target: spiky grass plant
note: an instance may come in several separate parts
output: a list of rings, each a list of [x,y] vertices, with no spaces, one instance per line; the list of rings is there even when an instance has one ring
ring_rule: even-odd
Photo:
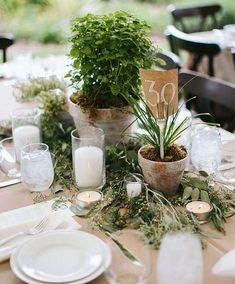
[[[160,153],[163,152],[163,155],[160,156],[163,161],[165,151],[174,144],[176,140],[180,138],[183,132],[190,127],[189,121],[189,117],[184,118],[181,122],[177,123],[177,119],[181,110],[182,110],[183,104],[179,108],[176,113],[169,113],[169,107],[166,107],[166,118],[162,120],[155,118],[152,112],[141,96],[139,101],[131,97],[125,97],[132,109],[131,113],[135,115],[137,120],[139,121],[142,127],[145,131],[145,133],[136,133],[135,136],[145,144],[150,145],[156,149],[158,149]]]

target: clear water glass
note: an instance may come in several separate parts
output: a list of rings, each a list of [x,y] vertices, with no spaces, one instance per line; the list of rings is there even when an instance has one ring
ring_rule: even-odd
[[[160,284],[201,284],[203,283],[203,261],[202,250],[200,241],[197,236],[188,232],[180,232],[176,233],[169,233],[165,235],[161,243],[159,252],[158,256],[157,269],[157,283]]]
[[[112,237],[120,243],[126,249],[131,253],[135,260],[131,259],[125,255],[118,245],[110,238],[106,242],[109,248],[111,255],[111,262],[108,268],[106,269],[105,274],[108,283],[113,284],[143,284],[148,283],[149,278],[151,270],[151,250],[139,236],[137,232],[133,230],[124,230],[111,235]]]
[[[194,167],[198,170],[204,170],[210,174],[215,175],[221,162],[222,156],[222,146],[220,134],[218,128],[213,126],[206,126],[202,125],[204,126],[199,126],[195,128],[192,135],[191,146],[191,161]]]
[[[3,173],[5,173],[8,177],[15,178],[19,178],[21,175],[20,170],[20,166],[16,158],[16,151],[14,146],[13,137],[8,137],[10,138],[6,138],[0,141],[0,167]]]
[[[34,144],[30,144],[25,146],[21,151],[21,172],[22,180],[26,187],[32,192],[41,192],[47,190],[51,185],[53,181],[54,177],[54,171],[51,156],[49,151],[49,147],[45,144],[41,143],[36,143]]]
[[[21,155],[21,149],[25,146],[29,144],[36,143],[40,143],[41,141],[40,120],[40,113],[39,109],[31,109],[23,108],[21,109],[16,109],[12,112],[11,116],[12,120],[12,130],[17,159],[20,163]]]
[[[234,167],[233,167],[226,169],[226,167],[223,171],[223,166],[231,165],[235,163],[235,140],[223,140],[222,143],[222,157],[221,168],[219,168],[220,170],[217,176],[219,180],[224,181],[224,182],[233,184],[235,187],[235,171]]]
[[[78,130],[73,130],[71,134],[72,140],[72,149],[73,167],[74,177],[77,185],[79,189],[84,190],[91,190],[89,189],[97,190],[101,189],[105,183],[105,165],[104,142],[104,133],[102,129],[90,126],[85,126],[87,127],[82,127]]]

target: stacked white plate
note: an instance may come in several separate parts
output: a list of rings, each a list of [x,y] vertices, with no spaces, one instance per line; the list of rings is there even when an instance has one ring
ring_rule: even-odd
[[[89,282],[98,277],[110,265],[111,257],[108,249],[104,242],[92,234],[80,231],[62,231],[47,232],[33,238],[17,249],[12,255],[10,261],[11,268],[16,276],[27,283],[34,284],[57,283],[62,283],[81,284]]]

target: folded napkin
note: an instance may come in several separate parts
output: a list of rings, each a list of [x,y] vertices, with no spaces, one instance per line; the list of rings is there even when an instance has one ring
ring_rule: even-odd
[[[0,214],[0,241],[5,238],[17,233],[21,231],[25,231],[33,227],[39,223],[45,216],[48,216],[48,221],[43,231],[43,232],[52,230],[61,229],[67,229],[69,230],[78,229],[82,226],[71,217],[74,215],[68,208],[64,210],[53,211],[51,208],[53,201],[45,202],[10,211]],[[33,237],[29,235],[23,235],[15,238],[4,245],[0,247],[0,263],[4,261],[8,260],[11,254],[16,248],[29,239]]]
[[[212,269],[212,273],[218,275],[222,276],[235,277],[235,248],[227,253],[222,257],[219,260],[214,266]]]

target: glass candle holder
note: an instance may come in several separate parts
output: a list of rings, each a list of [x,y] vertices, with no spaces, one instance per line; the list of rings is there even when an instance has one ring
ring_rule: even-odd
[[[12,112],[11,118],[12,116],[12,130],[14,143],[16,151],[16,156],[18,161],[20,161],[21,157],[21,149],[25,146],[29,144],[36,143],[40,143],[41,141],[40,120],[40,113],[39,109],[17,109]]]
[[[8,137],[10,138],[6,138],[0,141],[0,167],[3,172],[9,177],[13,178],[17,178],[21,176],[20,171],[20,167],[18,162],[16,158],[16,153],[13,141],[13,137]]]
[[[142,181],[140,177],[136,174],[131,173],[126,175],[125,174],[124,181],[124,185],[126,189],[128,198],[130,199],[135,197],[141,194],[142,188]]]
[[[72,138],[72,147],[73,165],[74,177],[77,185],[79,189],[84,190],[91,190],[89,189],[97,190],[101,189],[105,183],[105,165],[104,142],[104,133],[102,129],[90,126],[86,126],[88,127],[83,127],[78,130],[73,130],[71,134]]]

